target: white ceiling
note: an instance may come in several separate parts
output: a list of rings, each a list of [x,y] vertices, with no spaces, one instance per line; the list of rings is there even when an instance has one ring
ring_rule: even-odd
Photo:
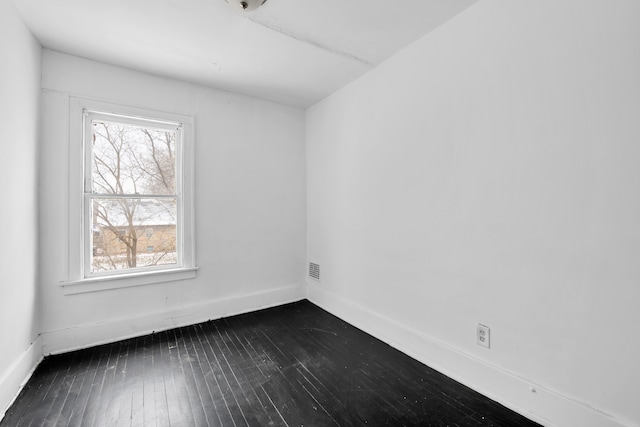
[[[222,0],[13,0],[27,25],[44,47],[134,69],[202,84],[300,107],[310,106],[366,72],[392,54],[445,22],[479,0],[270,0],[258,10],[246,13],[232,8]]]

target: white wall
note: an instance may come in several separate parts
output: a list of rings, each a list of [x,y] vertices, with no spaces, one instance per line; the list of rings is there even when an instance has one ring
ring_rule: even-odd
[[[2,159],[0,170],[0,180],[3,184],[3,194],[0,203],[0,223],[4,225],[0,243],[0,358],[0,418],[35,364],[39,361],[41,352],[38,336],[37,251],[37,159],[36,152],[37,140],[38,104],[40,81],[40,47],[24,24],[9,0],[0,0],[0,55],[2,59],[0,67],[0,126],[2,133],[0,140],[0,155]]]
[[[569,426],[640,425],[637,385],[640,381],[640,309],[640,24],[640,2],[633,0],[595,0],[537,1],[483,0],[307,112],[308,222],[308,259],[320,263],[322,282],[308,282],[309,299],[507,405],[549,425]],[[475,324],[488,324],[492,333],[492,348],[487,350],[475,344]]]
[[[44,304],[42,309],[44,353],[56,352],[200,321],[304,298],[305,221],[304,112],[300,109],[279,105],[183,82],[158,77],[51,51],[43,50],[41,157],[41,282]],[[196,255],[199,269],[197,279],[76,295],[65,295],[60,285],[67,276],[67,180],[69,109],[69,96],[87,97],[131,106],[195,116],[195,179]]]

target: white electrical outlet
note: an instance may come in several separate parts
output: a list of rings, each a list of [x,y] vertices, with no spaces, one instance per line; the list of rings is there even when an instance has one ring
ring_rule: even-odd
[[[477,344],[484,347],[489,348],[490,348],[490,328],[487,326],[480,324],[478,324],[476,330],[476,334]]]

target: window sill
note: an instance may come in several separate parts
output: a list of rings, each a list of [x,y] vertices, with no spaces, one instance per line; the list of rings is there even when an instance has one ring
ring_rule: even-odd
[[[196,277],[197,273],[198,267],[167,270],[124,274],[113,276],[105,276],[76,280],[66,281],[61,284],[65,295],[71,295],[94,292],[153,284],[182,280],[192,279]]]

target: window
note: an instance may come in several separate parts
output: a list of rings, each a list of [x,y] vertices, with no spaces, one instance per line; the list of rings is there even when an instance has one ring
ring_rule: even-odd
[[[193,184],[192,165],[191,118],[172,114],[160,113],[78,99],[74,99],[71,106],[70,209],[69,281],[64,284],[68,293],[73,293],[181,279],[195,276],[192,202]],[[79,250],[75,249],[74,242],[78,242]]]

